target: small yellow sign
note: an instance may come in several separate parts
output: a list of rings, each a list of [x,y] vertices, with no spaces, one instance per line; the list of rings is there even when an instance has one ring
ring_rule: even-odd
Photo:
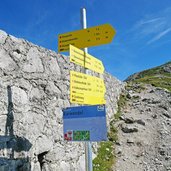
[[[95,71],[99,73],[103,73],[104,71],[104,67],[102,61],[101,61],[98,59],[87,53],[86,53],[83,51],[77,48],[72,45],[70,45],[70,62],[72,62],[76,64],[80,65],[91,70]]]
[[[102,104],[106,104],[106,100],[102,97],[92,96],[86,95],[86,97],[84,93],[74,93],[72,92],[70,96],[70,102],[73,103],[80,104],[93,105]]]
[[[86,104],[105,104],[104,93],[105,95],[106,89],[103,80],[97,77],[91,76],[81,73],[73,71],[70,71],[70,101],[71,103]]]
[[[116,33],[115,29],[109,24],[105,24],[93,27],[92,27],[85,29],[79,30],[58,35],[58,52],[62,52],[69,51],[69,46],[70,44],[75,46],[79,48],[83,48],[87,47],[100,45],[102,44],[106,44],[111,42],[113,38]]]

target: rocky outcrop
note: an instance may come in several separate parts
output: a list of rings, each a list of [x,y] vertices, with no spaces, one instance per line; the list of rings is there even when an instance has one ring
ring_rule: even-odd
[[[168,76],[168,74],[171,74],[171,62],[169,62],[160,66],[158,66],[154,68],[142,71],[129,76],[125,81],[132,81],[138,79],[143,78],[147,76],[151,76],[160,77],[160,78],[166,76]]]
[[[13,170],[24,171],[83,171],[85,166],[84,162],[84,143],[79,143],[65,142],[63,139],[63,131],[62,108],[71,106],[69,99],[69,70],[81,71],[80,67],[73,64],[69,63],[69,58],[51,51],[35,45],[25,40],[13,37],[2,31],[0,31],[0,170],[5,171]],[[107,119],[108,123],[117,109],[117,100],[121,91],[125,87],[123,83],[105,72],[104,77],[107,91],[106,94]]]
[[[117,160],[113,170],[120,171],[171,171],[171,108],[171,93],[165,89],[157,88],[149,85],[133,83],[132,85],[127,86],[127,90],[125,94],[127,98],[126,105],[122,107],[122,114],[119,121],[115,125],[118,129],[118,141],[116,144],[116,152]]]

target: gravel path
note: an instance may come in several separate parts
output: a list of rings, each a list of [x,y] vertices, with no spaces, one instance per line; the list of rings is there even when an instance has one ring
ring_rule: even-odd
[[[139,93],[137,91],[135,86],[133,90],[129,91],[127,95],[129,99],[126,106],[123,110],[121,120],[117,122],[115,126],[118,128],[118,135],[119,139],[116,146],[116,150],[117,160],[115,166],[113,170],[118,171],[171,171],[171,93],[168,92],[159,88],[155,88],[149,85],[145,89]]]

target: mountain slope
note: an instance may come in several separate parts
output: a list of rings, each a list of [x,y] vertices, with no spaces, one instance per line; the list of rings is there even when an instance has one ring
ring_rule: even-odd
[[[154,86],[169,89],[167,90],[171,91],[171,62],[169,62],[165,64],[154,68],[137,73],[132,75],[125,80],[128,82],[132,81],[137,82],[141,82],[149,84],[152,84]]]
[[[117,115],[118,120],[114,125],[118,130],[118,140],[115,151],[117,160],[113,170],[118,171],[171,171],[171,104],[171,62],[168,63],[155,68],[138,73],[131,76],[127,79],[127,85],[123,93],[122,98],[123,104],[120,108],[119,116]]]

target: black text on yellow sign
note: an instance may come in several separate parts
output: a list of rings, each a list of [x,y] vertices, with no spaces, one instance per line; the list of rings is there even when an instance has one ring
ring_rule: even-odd
[[[98,26],[92,27],[85,29],[75,31],[61,34],[58,35],[58,52],[62,52],[69,51],[69,46],[70,44],[75,46],[78,48],[83,48],[88,47],[95,46],[103,44],[106,44],[111,42],[113,38],[116,33],[115,29],[109,24],[104,24]]]
[[[84,67],[94,71],[102,74],[104,71],[104,67],[102,61],[101,61],[98,59],[89,54],[84,52],[85,51],[78,49],[80,48],[77,48],[72,45],[70,45],[70,51],[69,49],[70,55],[70,62],[72,62],[78,65],[80,65]]]
[[[106,91],[105,87],[104,82],[102,79],[92,76],[73,71],[70,71],[70,101],[71,103],[84,104],[91,104],[89,105],[98,104],[105,104],[106,102],[104,98],[105,93]]]

